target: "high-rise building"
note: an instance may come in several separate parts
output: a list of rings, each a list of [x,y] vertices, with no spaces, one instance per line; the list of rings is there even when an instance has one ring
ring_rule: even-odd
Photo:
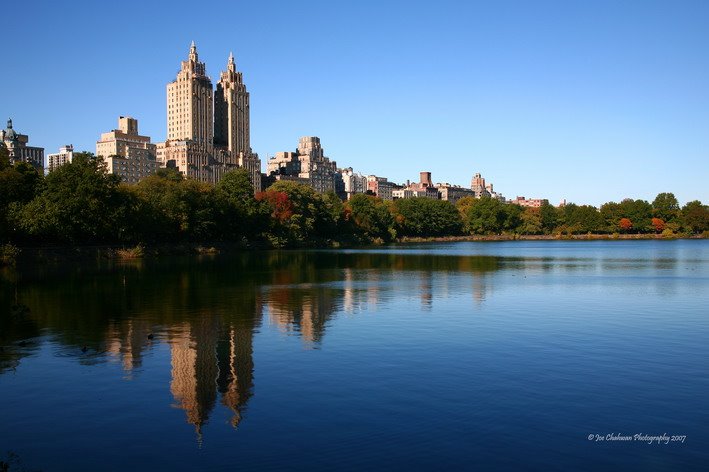
[[[56,170],[60,166],[72,162],[73,158],[73,146],[70,144],[61,147],[58,153],[48,154],[47,157],[46,172],[48,173]]]
[[[96,155],[102,157],[106,163],[108,172],[119,175],[124,182],[132,184],[147,176],[155,173],[157,168],[156,155],[156,145],[151,142],[151,137],[138,135],[138,120],[131,117],[120,116],[118,122],[118,128],[106,133],[101,134],[100,140],[96,144]]]
[[[233,54],[230,53],[226,71],[222,72],[216,87],[216,93],[214,99],[214,147],[226,148],[233,155],[241,154],[246,155],[251,154],[250,139],[250,124],[249,95],[243,82],[242,72],[237,72]]]
[[[177,168],[183,175],[203,181],[215,183],[229,170],[242,166],[248,171],[255,190],[260,190],[261,164],[257,154],[252,152],[250,145],[249,95],[243,82],[242,74],[236,70],[234,58],[230,55],[226,71],[221,74],[215,95],[210,78],[206,74],[206,64],[199,61],[196,45],[192,42],[187,60],[181,62],[181,68],[175,80],[167,85],[167,114],[168,138],[165,142],[157,144],[157,159],[161,166]]]
[[[206,68],[205,63],[199,61],[196,47],[194,42],[192,42],[187,60],[181,62],[181,68],[175,80],[167,85],[167,114],[168,140],[175,141],[184,141],[189,140],[207,148],[211,148],[213,144],[213,93],[211,80],[206,74]]]
[[[267,166],[269,175],[275,176],[276,179],[291,180],[285,177],[299,178],[297,180],[312,186],[317,192],[324,193],[336,190],[336,179],[340,179],[335,162],[326,157],[318,137],[300,137],[297,152],[284,152],[276,153],[268,162]]]
[[[475,194],[476,197],[479,198],[485,196],[490,196],[490,191],[486,187],[485,179],[481,175],[480,173],[475,173],[471,181],[471,188]]]
[[[30,164],[40,171],[44,168],[44,148],[28,146],[29,139],[27,135],[17,133],[13,128],[12,120],[8,118],[6,130],[0,130],[0,140],[7,149],[9,153],[10,163],[22,162],[26,162]]]

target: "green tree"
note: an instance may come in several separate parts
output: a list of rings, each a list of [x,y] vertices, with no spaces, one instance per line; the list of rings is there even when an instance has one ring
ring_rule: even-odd
[[[419,197],[415,198],[397,200],[394,204],[394,210],[396,214],[398,233],[404,236],[444,236],[460,234],[462,227],[462,221],[456,207],[448,201]]]
[[[134,188],[140,200],[140,211],[145,224],[141,238],[147,241],[173,241],[177,240],[208,241],[219,237],[218,219],[219,215],[217,210],[218,202],[214,186],[191,179],[185,179],[177,172],[171,169],[166,169],[143,179]]]
[[[505,215],[505,219],[503,225],[503,229],[508,232],[518,232],[520,227],[522,224],[522,216],[524,212],[524,208],[522,206],[515,204],[503,204],[502,208],[503,208]]]
[[[542,229],[546,234],[550,233],[559,225],[561,217],[560,216],[560,212],[557,208],[545,201],[540,208],[540,216]]]
[[[599,210],[602,217],[603,218],[606,231],[611,232],[620,232],[619,222],[623,216],[621,213],[620,205],[616,202],[608,202],[603,204],[602,204]]]
[[[652,216],[662,219],[665,223],[670,223],[676,220],[680,214],[680,210],[678,201],[673,193],[664,192],[658,194],[652,203]]]
[[[107,173],[104,163],[87,151],[74,154],[72,162],[61,166],[46,177],[42,188],[36,198],[23,207],[19,216],[18,225],[31,237],[50,242],[91,243],[112,242],[120,239],[119,225],[123,214],[122,194],[118,191],[119,177]]]
[[[600,213],[596,207],[589,205],[578,205],[571,203],[564,206],[564,219],[567,230],[572,233],[595,233],[603,231],[604,227],[604,222]]]
[[[700,201],[696,200],[687,203],[681,208],[682,222],[684,227],[692,233],[700,233],[704,231],[709,231],[709,206],[703,205]]]
[[[216,186],[216,198],[218,202],[219,222],[219,229],[225,238],[229,240],[238,240],[242,238],[253,240],[260,236],[268,227],[268,218],[269,212],[266,204],[255,199],[253,186],[250,180],[249,173],[245,169],[241,168],[226,173]]]
[[[469,208],[466,216],[467,226],[472,234],[486,234],[493,233],[498,234],[504,229],[507,216],[504,206],[499,200],[488,197],[483,197],[474,201],[474,204]]]
[[[377,197],[363,194],[355,194],[346,204],[345,211],[350,220],[354,222],[355,229],[363,241],[371,241],[376,239],[380,239],[384,241],[390,241],[395,237],[396,233],[394,229],[394,217],[385,203]]]
[[[19,211],[22,206],[33,199],[42,182],[42,177],[33,166],[24,162],[20,162],[10,166],[7,156],[7,150],[4,146],[0,146],[0,239],[17,238],[14,229],[15,225],[9,221],[10,215]],[[4,150],[5,156],[2,156]]]
[[[315,192],[312,187],[294,182],[284,181],[278,181],[264,193],[285,194],[290,208],[290,214],[285,218],[279,218],[272,220],[269,238],[276,246],[295,246],[309,244],[331,237],[333,230],[337,225],[333,215],[328,209],[322,196]],[[260,199],[273,205],[275,200],[271,198],[266,198],[262,195]]]
[[[521,234],[525,234],[534,235],[543,233],[543,228],[541,214],[541,208],[525,208],[521,216],[521,223],[518,229]]]

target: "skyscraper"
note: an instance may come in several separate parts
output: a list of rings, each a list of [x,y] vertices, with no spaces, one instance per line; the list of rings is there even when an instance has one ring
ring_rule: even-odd
[[[212,183],[219,181],[224,173],[238,167],[244,167],[248,171],[255,190],[260,190],[260,161],[257,154],[252,152],[250,146],[249,95],[243,82],[242,74],[237,72],[233,54],[229,58],[226,71],[221,74],[215,95],[210,78],[206,74],[206,64],[199,61],[196,45],[192,42],[187,60],[183,62],[175,80],[167,85],[167,115],[168,139],[163,143],[157,143],[157,160],[163,166],[176,168],[185,176]]]
[[[199,61],[196,47],[193,40],[190,49],[188,59],[181,62],[181,68],[175,80],[167,85],[167,112],[168,140],[190,140],[207,149],[211,149],[213,144],[213,130],[212,126],[213,108],[213,93],[211,80],[206,74],[206,68],[204,63]]]
[[[251,154],[250,139],[250,124],[249,95],[243,82],[242,72],[237,72],[233,54],[230,53],[226,70],[220,74],[220,79],[216,86],[214,118],[214,145],[227,150],[234,155],[241,153],[245,156]]]

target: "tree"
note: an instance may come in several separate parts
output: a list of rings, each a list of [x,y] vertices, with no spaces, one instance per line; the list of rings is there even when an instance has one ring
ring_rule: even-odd
[[[529,207],[524,209],[523,213],[521,215],[521,223],[518,229],[521,234],[528,234],[532,235],[541,234],[543,230],[541,214],[541,208],[533,208]]]
[[[456,235],[460,233],[462,226],[462,222],[459,214],[454,205],[447,201],[433,199],[421,197],[397,200],[393,206],[396,213],[397,226],[401,235],[410,236],[441,236]]]
[[[244,168],[240,168],[226,173],[216,186],[216,197],[218,201],[218,209],[220,217],[220,231],[227,240],[238,240],[242,238],[255,239],[267,229],[269,209],[263,202],[256,200],[253,187],[248,172]]]
[[[393,239],[396,233],[394,229],[394,218],[385,203],[380,199],[373,196],[362,194],[355,194],[346,204],[346,211],[349,210],[350,219],[354,222],[355,229],[362,239],[366,241],[370,240],[380,239],[384,241],[389,241]]]
[[[623,216],[621,213],[620,205],[615,202],[608,202],[601,205],[599,211],[604,221],[606,231],[611,232],[617,232],[621,230],[619,222]]]
[[[645,232],[653,230],[651,222],[652,214],[652,206],[646,201],[642,200],[624,199],[618,205],[618,214],[619,218],[627,218],[631,220],[633,224],[633,228],[634,232]]]
[[[547,233],[551,233],[558,225],[560,220],[559,210],[557,208],[545,201],[540,208],[539,214],[540,216],[542,230]]]
[[[478,234],[499,233],[503,230],[507,215],[502,203],[499,200],[488,197],[483,197],[476,200],[472,206],[470,207],[466,216],[467,226],[472,234]]]
[[[633,225],[632,221],[628,218],[622,218],[619,220],[618,227],[619,227],[621,231],[626,233],[631,231],[633,227]]]
[[[658,194],[652,204],[652,215],[657,218],[659,218],[666,222],[671,222],[679,216],[679,205],[677,200],[673,193],[664,192]]]
[[[687,203],[681,210],[683,225],[686,229],[694,233],[699,233],[709,230],[709,208],[707,205],[703,205],[700,201],[696,200]]]
[[[108,173],[102,161],[91,153],[82,152],[74,154],[73,161],[62,166],[48,175],[37,197],[22,208],[18,223],[22,230],[32,237],[51,242],[87,243],[116,242],[120,237],[118,229],[122,213],[121,193],[118,191],[119,177]]]
[[[177,172],[171,169],[166,169],[143,179],[134,187],[139,199],[144,222],[142,239],[149,241],[172,241],[177,240],[208,241],[220,237],[220,227],[224,224],[219,220],[218,201],[214,186],[191,179],[185,179]]]
[[[652,218],[651,222],[655,232],[660,233],[665,229],[665,223],[662,219],[658,218]]]
[[[3,150],[6,155],[8,150],[2,145],[0,145],[0,239],[8,238],[14,236],[14,223],[10,223],[9,219],[11,214],[19,210],[21,206],[27,203],[33,199],[42,182],[42,177],[33,166],[24,162],[19,162],[14,165],[9,165],[9,158],[2,156]]]
[[[503,224],[503,228],[505,231],[514,232],[518,231],[522,223],[522,215],[524,211],[523,207],[519,205],[515,204],[503,204],[502,207],[505,214],[505,218]]]
[[[588,205],[578,205],[571,203],[564,206],[564,218],[567,230],[572,233],[596,233],[602,231],[604,227],[604,221],[599,211],[594,206]]]
[[[279,192],[285,194],[290,206],[291,214],[272,222],[269,239],[277,246],[312,244],[318,240],[325,239],[332,236],[332,228],[337,226],[332,214],[328,209],[322,196],[316,192],[312,187],[294,182],[284,181],[279,181],[267,189],[266,193]],[[280,198],[276,195],[259,195],[258,198],[269,203],[275,213],[279,209],[273,206],[274,202],[273,198]]]

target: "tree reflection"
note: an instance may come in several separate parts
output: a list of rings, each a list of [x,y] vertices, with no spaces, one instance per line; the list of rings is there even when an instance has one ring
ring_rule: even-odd
[[[475,297],[481,301],[488,287],[481,276],[500,269],[500,260],[495,257],[331,251],[267,251],[207,258],[146,259],[137,263],[122,264],[104,260],[84,261],[75,264],[41,263],[18,268],[11,276],[4,275],[0,292],[0,373],[17,367],[23,357],[30,355],[49,339],[60,346],[63,354],[72,356],[82,363],[105,361],[119,362],[128,381],[141,375],[145,354],[155,344],[168,343],[170,351],[170,389],[174,406],[185,411],[186,422],[194,427],[199,441],[214,409],[221,405],[230,411],[230,424],[236,428],[246,416],[247,405],[254,392],[253,338],[264,317],[287,333],[301,337],[307,347],[317,348],[324,338],[328,326],[338,312],[355,313],[365,309],[374,310],[393,293],[399,281],[412,279],[423,308],[430,308],[437,297],[448,296],[451,277],[466,274],[473,279]]]

